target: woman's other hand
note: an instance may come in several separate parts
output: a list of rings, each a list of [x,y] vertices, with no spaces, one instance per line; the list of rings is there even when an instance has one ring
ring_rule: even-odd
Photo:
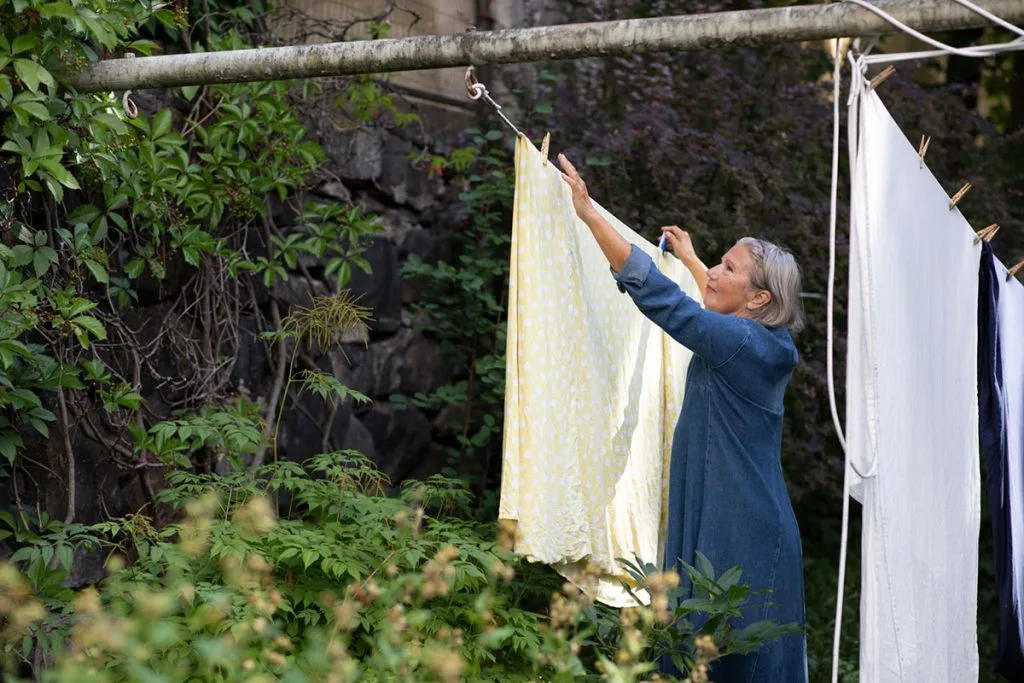
[[[691,238],[688,233],[677,226],[674,225],[670,226],[664,226],[660,229],[666,237],[671,250],[684,264],[688,265],[699,261],[692,244]]]
[[[708,269],[695,253],[689,233],[674,225],[661,227],[661,229],[667,240],[672,251],[690,272],[699,288],[702,297],[707,297],[707,285],[709,280]]]
[[[585,183],[580,176],[576,169],[563,154],[559,154],[558,160],[562,170],[562,177],[567,182],[571,189],[574,208],[577,215],[584,220],[595,211]]]

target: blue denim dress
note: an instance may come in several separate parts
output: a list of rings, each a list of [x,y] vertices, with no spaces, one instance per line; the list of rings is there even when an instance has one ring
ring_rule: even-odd
[[[679,570],[685,587],[687,575],[678,569],[679,559],[694,565],[697,550],[705,555],[719,574],[736,565],[742,567],[742,581],[756,591],[771,591],[754,596],[735,629],[765,619],[804,625],[804,590],[801,539],[781,468],[781,443],[784,393],[799,356],[787,329],[770,329],[752,320],[705,310],[655,267],[650,257],[635,247],[620,273],[613,273],[620,289],[630,295],[642,313],[694,354],[687,375],[684,401],[674,434],[669,481],[669,508],[665,547],[665,568]],[[805,635],[797,634],[772,641],[751,654],[730,656],[716,663],[710,677],[717,683],[802,683],[807,680]],[[675,673],[668,661],[662,663],[666,673]]]

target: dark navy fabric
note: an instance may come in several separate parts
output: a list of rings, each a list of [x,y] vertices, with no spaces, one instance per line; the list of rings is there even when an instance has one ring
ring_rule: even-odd
[[[999,605],[999,634],[995,666],[995,671],[1012,681],[1024,681],[1024,662],[1018,616],[1013,599],[1012,537],[1010,532],[1009,481],[1007,474],[1008,454],[1006,423],[1007,413],[1003,389],[1002,352],[999,330],[999,293],[1000,285],[991,246],[983,241],[979,270],[978,332],[978,370],[979,430],[986,477],[986,491],[989,504],[994,545],[995,572]]]
[[[755,591],[771,591],[755,596],[735,628],[766,619],[804,625],[804,588],[801,538],[781,469],[781,445],[784,392],[799,358],[792,337],[786,329],[770,329],[753,320],[705,310],[655,267],[650,257],[635,247],[616,279],[647,317],[694,353],[687,373],[684,401],[674,434],[669,479],[669,513],[665,549],[665,568],[679,570],[685,587],[688,583],[678,561],[695,564],[697,550],[705,555],[719,574],[738,564],[743,570],[742,580]],[[718,683],[802,683],[806,681],[806,640],[802,633],[774,640],[749,655],[727,657],[716,664],[710,678]],[[673,674],[670,660],[662,668]]]

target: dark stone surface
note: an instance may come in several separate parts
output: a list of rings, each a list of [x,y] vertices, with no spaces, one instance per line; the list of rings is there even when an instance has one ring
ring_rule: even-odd
[[[317,126],[321,133],[321,142],[327,158],[327,164],[340,178],[358,181],[372,181],[380,178],[384,169],[384,150],[383,132],[358,129],[339,131],[326,126],[333,126],[334,120],[323,122]]]
[[[338,435],[337,446],[338,450],[354,450],[359,452],[376,461],[377,454],[373,436],[360,419],[353,417],[348,421],[347,428],[344,433]]]
[[[431,424],[421,411],[412,406],[399,410],[394,404],[384,401],[376,402],[363,421],[372,436],[377,450],[375,461],[383,472],[388,475],[392,482],[398,483],[423,460],[431,445]]]
[[[372,395],[376,397],[386,397],[393,393],[399,392],[409,394],[429,392],[451,380],[451,373],[443,362],[442,350],[439,343],[429,340],[407,328],[402,328],[396,335],[372,345],[372,354],[374,385]]]
[[[318,280],[313,280],[301,275],[292,274],[287,280],[279,280],[274,283],[271,293],[276,298],[289,307],[307,309],[312,306],[313,298],[319,296],[328,296],[330,291],[326,284]]]
[[[393,135],[389,135],[384,142],[382,150],[382,172],[376,184],[382,190],[391,196],[397,204],[407,204],[420,212],[436,203],[439,191],[440,179],[430,177],[425,169],[415,168],[410,158],[414,150],[412,144]]]
[[[253,316],[243,316],[239,322],[240,331],[238,339],[238,348],[234,351],[235,359],[231,374],[231,383],[254,396],[262,396],[269,390],[272,379],[273,368],[267,356],[266,342],[258,337],[261,331],[258,320]]]
[[[369,325],[371,333],[378,334],[395,332],[398,328],[401,320],[402,298],[402,287],[399,261],[393,246],[385,235],[376,235],[369,238],[367,247],[362,256],[369,262],[371,269],[370,273],[364,273],[360,268],[353,268],[352,275],[347,287],[360,304],[372,310],[373,319]]]
[[[417,214],[407,210],[388,210],[380,213],[380,224],[384,233],[397,250],[399,260],[403,260],[411,253],[416,253],[424,262],[432,262],[436,261],[436,255],[438,238],[437,234],[426,229],[419,221]]]

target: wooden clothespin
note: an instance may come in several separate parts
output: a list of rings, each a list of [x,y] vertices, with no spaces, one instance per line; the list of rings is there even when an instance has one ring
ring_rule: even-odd
[[[1024,260],[1021,260],[1008,271],[1006,279],[1008,281],[1015,276],[1018,271],[1024,266]]]
[[[972,186],[970,182],[966,182],[962,188],[951,198],[948,209],[952,210],[957,204],[967,193],[971,188]]]
[[[976,232],[976,237],[974,241],[975,246],[982,241],[990,242],[999,230],[999,225],[994,223]]]
[[[873,78],[871,80],[869,84],[869,89],[874,89],[894,74],[896,70],[894,66],[888,65],[887,67]]]
[[[549,131],[543,139],[540,152],[543,158],[543,165],[547,166],[548,162],[550,141],[551,135]]]
[[[919,162],[919,167],[923,169],[925,156],[927,152],[930,141],[930,136],[922,135],[918,150]]]

